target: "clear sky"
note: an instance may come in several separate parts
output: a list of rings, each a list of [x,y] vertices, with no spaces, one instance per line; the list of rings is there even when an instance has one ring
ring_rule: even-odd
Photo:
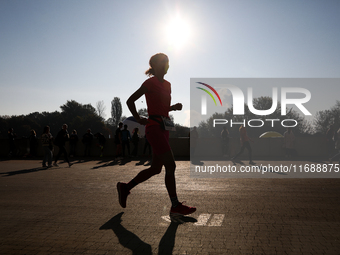
[[[120,97],[123,105],[123,115],[131,116],[124,101],[148,78],[143,73],[147,69],[150,56],[158,52],[165,52],[170,58],[170,68],[166,77],[172,84],[172,103],[183,102],[183,112],[173,112],[176,122],[189,126],[190,92],[190,78],[196,77],[215,78],[266,78],[317,78],[340,77],[340,1],[289,0],[281,1],[264,0],[214,1],[192,0],[182,1],[166,0],[150,1],[60,0],[56,1],[34,0],[0,0],[0,115],[17,115],[48,111],[61,111],[59,107],[69,100],[75,100],[80,103],[95,106],[97,102],[103,100],[106,107],[106,118],[110,117],[111,100],[115,97]],[[317,102],[321,110],[327,109],[334,105],[340,94],[340,85],[326,90],[321,87],[313,88],[314,94],[321,97]],[[147,107],[143,98],[137,102],[137,108]],[[170,30],[171,23],[176,27]]]

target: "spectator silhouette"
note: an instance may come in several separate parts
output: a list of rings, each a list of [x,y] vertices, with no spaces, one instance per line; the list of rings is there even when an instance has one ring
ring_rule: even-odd
[[[254,162],[252,160],[252,150],[249,141],[251,141],[253,142],[248,136],[247,134],[246,127],[242,125],[241,126],[239,129],[240,134],[241,148],[238,154],[233,157],[232,160],[232,161],[236,160],[243,152],[245,148],[246,149],[248,150],[249,162],[250,164],[254,164]]]
[[[222,154],[223,156],[227,156],[227,154],[229,150],[229,133],[226,127],[224,126],[222,131],[221,133],[222,149]]]
[[[139,129],[137,127],[136,129],[135,127],[134,132],[132,136],[132,142],[134,146],[132,154],[132,156],[135,156],[136,157],[138,153],[139,138],[138,133]]]
[[[30,132],[29,140],[30,150],[29,155],[31,156],[35,156],[33,157],[37,156],[37,152],[38,140],[36,136],[36,134],[35,130],[32,129]]]
[[[106,141],[106,139],[103,134],[98,132],[98,134],[97,132],[94,136],[98,139],[98,146],[100,149],[100,157],[103,157],[103,152]]]
[[[69,160],[65,146],[65,142],[69,140],[69,135],[67,129],[68,128],[67,124],[63,124],[62,128],[58,133],[54,142],[55,145],[59,147],[59,150],[57,155],[55,159],[54,166],[58,166],[57,162],[62,154],[64,154],[65,161],[68,162],[69,168],[72,165]]]
[[[15,138],[17,137],[15,133],[14,134],[14,130],[13,128],[9,128],[8,132],[9,144],[9,152],[8,156],[10,157],[12,156],[16,156],[17,152],[17,149],[15,143]]]
[[[88,132],[83,135],[82,141],[85,146],[84,156],[87,157],[85,156],[90,156],[91,149],[93,138],[93,134],[91,133],[91,129],[89,129],[86,131]]]
[[[43,150],[44,150],[44,157],[42,166],[45,167],[52,167],[53,149],[52,140],[53,138],[50,132],[50,128],[49,126],[45,126],[41,137]],[[46,166],[46,162],[48,162],[48,166]]]
[[[120,122],[118,127],[115,132],[115,136],[116,152],[116,157],[120,157],[122,154],[122,142],[121,131],[123,130],[121,130],[123,126],[123,124],[124,123]]]
[[[335,131],[334,124],[331,124],[329,128],[326,133],[326,137],[328,146],[328,153],[329,159],[331,162],[334,152],[335,145],[334,142],[334,137]]]
[[[71,149],[70,152],[70,156],[72,157],[76,156],[76,146],[79,139],[77,133],[77,131],[75,130],[73,130],[71,135],[70,136],[70,142],[69,140]]]
[[[124,158],[125,156],[125,148],[127,145],[128,152],[128,156],[130,156],[130,144],[131,136],[130,131],[126,128],[129,126],[125,125],[124,124],[124,128],[121,132],[122,142],[122,154]]]
[[[332,161],[337,159],[338,157],[339,161],[339,165],[340,163],[340,127],[337,132],[337,134],[336,132],[334,136],[335,144],[335,149],[337,150],[337,154],[333,156],[330,160],[330,163],[332,163]]]
[[[144,144],[143,155],[144,157],[147,149],[148,149],[149,153],[149,157],[151,154],[151,146],[147,139],[146,135],[144,135],[144,140],[145,138],[144,142],[145,140]]]
[[[295,137],[293,133],[291,128],[289,126],[284,134],[284,145],[286,153],[286,157],[289,158],[293,156],[294,154]]]

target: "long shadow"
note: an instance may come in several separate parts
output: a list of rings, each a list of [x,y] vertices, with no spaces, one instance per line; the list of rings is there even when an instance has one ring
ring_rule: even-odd
[[[126,157],[127,158],[123,158],[120,162],[119,165],[124,165],[132,161],[130,158]]]
[[[234,160],[232,160],[232,163],[234,163],[234,165],[237,165],[237,163],[241,165],[245,165],[246,164],[242,161],[238,159]]]
[[[204,161],[203,163],[202,161],[193,159],[192,161],[191,159],[191,164],[195,165],[202,166],[204,165]]]
[[[168,228],[162,238],[159,244],[158,253],[158,255],[170,255],[173,253],[173,249],[175,244],[175,238],[178,226],[183,223],[188,222],[197,222],[197,220],[196,219],[192,217],[182,216],[179,222],[177,222],[171,221],[171,222]]]
[[[310,159],[312,160],[307,160],[310,162],[322,164],[332,164],[328,161],[330,160],[316,160]],[[336,157],[336,158],[332,160],[333,165],[334,164],[339,162],[340,158],[338,157]]]
[[[107,163],[113,161],[112,158],[108,158],[104,159],[102,158],[101,160],[97,162],[98,166],[100,164]]]
[[[98,161],[96,164],[101,164],[106,163],[112,161],[112,158],[103,158],[88,156],[90,157],[81,156],[79,157],[71,157],[69,158],[72,163],[75,164],[80,164],[89,162]]]
[[[149,160],[146,158],[141,158],[143,159],[139,159],[141,160],[135,164],[136,166],[143,165]]]
[[[171,222],[168,228],[162,238],[159,244],[158,253],[160,255],[171,255],[173,252],[174,247],[175,243],[175,237],[178,227],[181,224],[177,222]]]
[[[139,159],[141,160],[134,165],[138,166],[142,165],[145,166],[151,166],[152,160],[151,158],[141,158],[143,159]]]
[[[113,166],[118,164],[118,161],[114,161],[116,160],[112,161],[110,159],[110,162],[106,162],[106,163],[101,165],[92,167],[92,169],[97,169],[107,167]],[[100,162],[97,164],[101,163],[103,162]]]
[[[47,170],[49,168],[45,167],[36,167],[38,168],[26,169],[20,170],[8,172],[2,173],[0,173],[1,176],[2,174],[2,177],[8,177],[20,174],[24,174],[36,172],[41,171]]]
[[[74,159],[74,161],[71,157],[70,161],[74,164],[80,164],[92,161],[92,159],[86,159],[88,158],[82,159],[77,159],[79,160]]]
[[[124,228],[121,224],[122,221],[121,218],[124,212],[121,212],[115,216],[107,222],[102,226],[101,225],[100,230],[111,229],[115,233],[118,238],[120,244],[127,248],[131,250],[133,255],[142,254],[147,255],[152,254],[151,245],[148,244],[142,241],[138,236]]]
[[[136,235],[122,226],[121,224],[122,220],[121,218],[124,213],[123,211],[112,218],[102,226],[98,229],[102,230],[106,230],[110,229],[114,232],[118,239],[120,244],[127,248],[131,250],[134,255],[140,254],[147,255],[152,254],[152,250],[150,245],[144,242]],[[180,218],[180,221],[175,222],[171,221],[171,222],[165,233],[160,241],[158,251],[158,255],[168,255],[172,254],[174,248],[175,242],[175,238],[177,230],[179,225],[186,222],[198,222],[195,218],[184,216]]]

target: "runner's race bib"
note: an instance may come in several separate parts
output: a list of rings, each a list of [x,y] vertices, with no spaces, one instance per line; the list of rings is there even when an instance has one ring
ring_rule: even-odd
[[[174,125],[173,121],[170,120],[172,119],[162,116],[161,117],[163,122],[163,126],[165,130],[172,131],[176,131],[175,125]]]

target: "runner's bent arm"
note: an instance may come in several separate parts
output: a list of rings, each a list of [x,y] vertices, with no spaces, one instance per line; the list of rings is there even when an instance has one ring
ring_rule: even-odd
[[[140,118],[139,114],[138,114],[136,109],[135,102],[136,101],[148,91],[146,87],[145,86],[141,86],[138,90],[133,93],[126,102],[129,109],[136,121],[142,125],[146,125],[148,123],[147,119],[143,118]]]

